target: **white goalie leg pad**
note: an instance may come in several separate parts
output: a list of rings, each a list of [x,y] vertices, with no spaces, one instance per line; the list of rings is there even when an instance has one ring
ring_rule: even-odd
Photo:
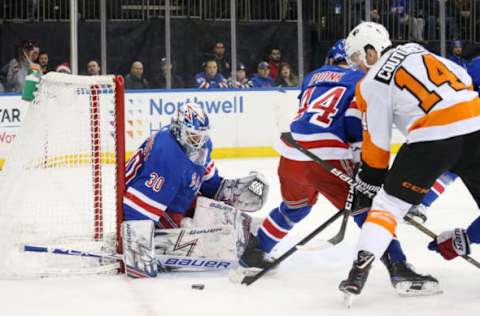
[[[262,220],[261,218],[254,218],[245,213],[238,210],[236,208],[219,201],[214,200],[204,197],[199,197],[197,200],[196,207],[192,223],[194,227],[213,227],[225,225],[229,225],[233,227],[234,231],[237,257],[240,257],[243,253],[248,242],[248,237],[250,233],[256,234],[256,232],[261,224]]]
[[[156,229],[154,238],[155,248],[155,254],[164,258],[168,256],[172,256],[171,260],[163,263],[167,266],[173,266],[177,268],[181,267],[180,271],[188,271],[211,270],[210,268],[229,268],[231,263],[237,259],[236,253],[235,234],[233,227],[230,225],[222,225],[214,227],[178,228],[179,229]],[[176,259],[172,257],[181,257],[184,259]],[[192,261],[187,259],[192,257]]]
[[[253,170],[248,176],[236,179],[224,179],[221,184],[214,198],[218,201],[222,201],[240,210],[249,212],[256,211],[262,208],[267,198],[269,189],[269,185],[264,175]]]
[[[133,221],[127,221],[123,222],[121,227],[123,244],[123,258],[127,275],[134,278],[149,278],[157,276],[157,262],[155,258],[153,239],[154,241],[154,223],[149,220],[137,220]]]

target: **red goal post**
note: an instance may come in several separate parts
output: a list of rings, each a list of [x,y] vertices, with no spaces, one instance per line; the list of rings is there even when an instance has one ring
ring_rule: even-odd
[[[117,273],[120,266],[117,262],[94,259],[22,252],[23,244],[36,244],[51,247],[61,247],[92,251],[108,250],[121,252],[120,225],[123,219],[122,203],[124,187],[125,151],[124,80],[121,76],[76,76],[50,72],[41,79],[37,96],[28,106],[27,114],[3,168],[0,178],[0,247],[4,253],[0,257],[0,278],[24,278],[60,275]]]

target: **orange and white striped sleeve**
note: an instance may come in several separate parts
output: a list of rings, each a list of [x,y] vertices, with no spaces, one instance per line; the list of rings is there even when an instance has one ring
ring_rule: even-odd
[[[392,134],[393,114],[391,99],[388,89],[379,89],[378,84],[368,76],[357,85],[355,95],[358,106],[362,114],[363,135],[362,152],[361,156],[363,168],[367,167],[375,173],[376,169],[384,175],[389,166],[390,154],[390,147]]]

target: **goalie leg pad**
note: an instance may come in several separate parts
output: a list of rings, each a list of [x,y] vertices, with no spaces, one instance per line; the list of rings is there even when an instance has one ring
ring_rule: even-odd
[[[237,258],[243,254],[247,244],[249,234],[252,233],[256,234],[257,229],[261,224],[261,219],[255,219],[227,204],[204,197],[198,197],[194,217],[192,223],[194,227],[215,227],[229,225],[233,228],[235,238]]]
[[[183,257],[207,258],[211,259],[229,261],[237,260],[234,229],[229,225],[224,225],[215,227],[204,227],[177,229],[159,229],[155,230],[154,245],[155,243],[155,254],[159,256],[169,255]]]
[[[154,229],[154,223],[149,220],[137,220],[133,221],[127,221],[123,222],[121,227],[123,244],[123,259],[127,275],[133,278],[149,278],[157,276],[157,262],[155,258],[153,243]]]

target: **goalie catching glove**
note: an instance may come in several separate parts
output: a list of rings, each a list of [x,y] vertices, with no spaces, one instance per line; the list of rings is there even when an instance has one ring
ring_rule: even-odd
[[[243,211],[257,211],[263,206],[267,198],[269,186],[264,176],[258,172],[252,171],[248,176],[236,179],[224,179],[221,183],[218,190],[215,195],[214,199],[225,203]]]

